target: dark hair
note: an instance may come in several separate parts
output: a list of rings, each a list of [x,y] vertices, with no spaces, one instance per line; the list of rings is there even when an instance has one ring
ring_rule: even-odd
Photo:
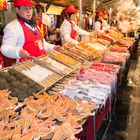
[[[64,15],[66,19],[69,19],[71,16],[72,15],[75,13],[65,13],[65,15]]]
[[[20,6],[14,6],[19,9],[20,9]]]
[[[36,5],[36,7],[37,13],[44,12],[44,7],[41,5]]]

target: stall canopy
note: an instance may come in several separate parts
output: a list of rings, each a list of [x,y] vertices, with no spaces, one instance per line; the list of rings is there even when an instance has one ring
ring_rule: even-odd
[[[128,3],[132,3],[132,1],[134,5],[137,5],[139,2],[139,0],[96,0],[97,10],[104,9],[110,7],[115,7],[115,8],[119,6],[120,6],[120,2],[123,8],[124,6],[122,3],[122,2],[126,4],[127,5]],[[79,1],[81,0],[36,0],[34,1],[48,3],[49,5],[49,3],[54,5],[61,6],[65,7],[71,4],[74,4],[77,8],[79,5]],[[92,11],[92,6],[93,0],[82,0],[83,9],[88,11]]]
[[[93,12],[93,1],[97,2],[96,3],[96,12],[98,12],[103,10],[107,10],[111,8],[112,8],[113,11],[112,12],[116,13],[116,11],[121,13],[125,13],[125,14],[133,16],[137,15],[140,11],[140,8],[137,7],[140,7],[140,0],[81,0],[82,2],[82,8],[83,12]],[[33,1],[45,3],[48,5],[48,9],[50,5],[52,5],[64,7],[68,6],[68,5],[72,4],[77,8],[81,8],[79,7],[80,5],[80,0],[35,0]],[[13,0],[8,0],[11,1]]]

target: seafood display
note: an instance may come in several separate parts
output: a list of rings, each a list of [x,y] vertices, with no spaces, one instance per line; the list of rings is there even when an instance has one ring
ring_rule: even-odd
[[[97,42],[98,42],[106,46],[109,46],[111,43],[109,41],[99,38],[98,37]]]
[[[107,46],[104,45],[98,42],[90,43],[91,42],[87,43],[88,46],[96,50],[96,52],[100,52],[100,53],[104,52],[107,47]],[[99,56],[98,55],[98,57],[99,57]]]
[[[108,30],[110,31],[106,34],[111,37],[115,40],[118,40],[123,38],[124,36],[122,33],[114,30]]]
[[[110,44],[116,41],[110,36],[111,35],[98,33],[98,38],[105,40],[109,42],[110,42]]]
[[[46,69],[41,67],[42,66],[36,65],[35,65],[29,69],[23,70],[20,72],[22,73],[33,80],[34,81],[38,82],[42,81],[52,75],[53,75],[53,72],[50,71]]]
[[[62,78],[62,75],[58,73],[56,73],[50,69],[49,68],[49,67],[43,65],[43,67],[41,62],[41,66],[31,61],[26,61],[25,63],[20,65],[16,65],[14,68],[21,73],[27,77],[31,79],[43,87],[47,89],[48,88],[54,84],[54,83]],[[39,62],[40,64],[40,61]]]
[[[88,80],[83,81],[77,80],[71,80],[71,82],[70,80],[66,86],[65,84],[65,88],[61,91],[59,92],[62,94],[69,97],[70,98],[77,100],[85,100],[82,102],[88,103],[86,102],[91,102],[97,104],[98,109],[101,105],[105,105],[107,98],[109,98],[111,95],[111,86],[107,85],[103,84],[105,85],[98,83],[100,82],[92,82]]]
[[[94,115],[96,108],[96,104],[94,103],[84,102],[83,100],[77,101],[75,100],[59,94],[55,94],[49,95],[45,92],[40,93],[42,94],[36,94],[34,95],[36,99],[30,98],[24,100],[24,102],[26,106],[22,108],[20,113],[17,117],[16,111],[15,114],[11,114],[8,110],[8,114],[11,116],[7,122],[4,118],[0,122],[0,137],[1,139],[22,140],[43,139],[61,140],[70,139],[72,138],[76,140],[75,134],[77,134],[83,130],[82,125],[86,120],[89,115]],[[4,99],[3,103],[1,106],[1,110],[0,110],[2,113],[2,109],[8,109],[14,106],[17,102],[16,98],[12,98],[7,102],[4,103],[6,97],[7,100],[9,93],[6,91],[0,91],[0,95],[5,98]]]
[[[92,55],[93,59],[99,58],[100,54],[93,46],[92,43],[88,43],[90,44],[81,42],[77,45],[79,46],[85,50]]]
[[[59,93],[69,97],[69,98],[77,100],[81,100],[81,99],[85,102],[91,102],[96,103],[98,107],[105,105],[106,102],[108,98],[111,98],[112,94],[112,93],[116,93],[117,75],[120,69],[120,66],[112,64],[107,64],[99,62],[94,62],[87,68],[82,68],[77,76],[77,79],[71,79],[70,81],[69,77],[66,81],[66,79],[61,83],[63,84],[57,84],[50,90],[55,91],[59,91]]]
[[[14,108],[18,103],[18,101],[16,97],[9,97],[10,93],[8,90],[0,90],[0,95],[1,99],[0,106],[0,120],[1,118],[0,125],[0,130],[4,129],[4,125],[2,124],[7,123],[8,123],[10,119],[10,117],[13,118],[17,116],[17,114],[14,110]]]
[[[11,91],[10,96],[17,97],[18,99],[18,101],[22,102],[24,99],[28,97],[33,95],[33,93],[37,93],[41,91],[42,89],[43,91],[43,87],[30,79],[23,75],[23,74],[12,68],[11,68],[7,71],[0,71],[0,87],[1,91],[3,89],[9,89]]]
[[[60,73],[64,74],[65,75],[70,73],[71,71],[72,73],[72,68],[71,68],[60,62],[50,57],[44,57],[39,59],[44,62],[50,66],[54,68],[56,69],[54,70],[56,70]]]
[[[0,71],[0,94],[1,98],[0,107],[0,139],[5,140],[51,140],[78,140],[76,137],[82,130],[85,134],[84,127],[84,123],[88,120],[89,116],[100,115],[97,111],[102,111],[106,106],[111,108],[111,101],[114,101],[117,86],[119,77],[125,68],[127,61],[130,57],[129,48],[134,42],[133,38],[124,37],[123,34],[113,30],[110,30],[107,34],[101,34],[96,32],[90,33],[93,35],[88,37],[89,42],[81,42],[76,45],[68,43],[63,44],[60,52],[53,50],[48,53],[48,55],[37,58],[19,63]],[[94,36],[99,38],[90,38]],[[89,127],[85,126],[86,128],[90,129]]]
[[[126,58],[129,58],[129,54],[125,53],[119,53],[107,51],[103,53],[102,58],[102,62],[109,63],[117,64],[121,66],[123,69],[125,66],[126,62]]]
[[[135,38],[129,37],[125,37],[118,40],[119,45],[120,44],[124,46],[124,47],[128,47],[128,48],[133,45],[133,44],[135,40]]]
[[[52,51],[48,54],[53,58],[61,62],[70,67],[74,68],[78,66],[79,66],[79,62],[73,58],[65,54],[58,52],[57,52],[53,50],[54,51]]]
[[[85,80],[89,80],[93,82],[98,82],[102,84],[111,85],[115,85],[117,81],[117,77],[116,74],[110,73],[103,71],[99,71],[92,69],[86,68],[82,68],[79,72],[78,76],[77,74],[77,79],[82,80],[82,81]]]
[[[99,71],[104,71],[109,73],[113,73],[117,74],[119,72],[120,68],[120,66],[118,65],[104,63],[98,62],[94,62],[88,67],[91,69],[93,69]]]
[[[121,47],[120,45],[116,44],[111,46],[108,48],[111,52],[125,53],[129,53],[128,48],[126,47]]]
[[[71,43],[67,43],[63,44],[63,45],[61,49],[61,52],[70,56],[80,61],[92,61],[93,59],[93,58],[90,52],[89,52],[78,45],[70,44]]]

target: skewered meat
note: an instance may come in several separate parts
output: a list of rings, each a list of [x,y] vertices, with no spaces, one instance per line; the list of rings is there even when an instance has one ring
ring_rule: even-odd
[[[54,73],[46,69],[39,66],[40,65],[36,65],[32,67],[31,66],[30,70],[23,70],[22,73],[28,77],[29,77],[33,80],[37,82],[43,81],[44,79],[53,74]]]
[[[63,63],[72,67],[73,67],[77,65],[78,65],[78,61],[62,53],[57,52],[53,50],[53,52],[52,50],[50,54],[51,56],[52,57],[57,60]],[[64,58],[65,58],[65,59],[64,60]]]

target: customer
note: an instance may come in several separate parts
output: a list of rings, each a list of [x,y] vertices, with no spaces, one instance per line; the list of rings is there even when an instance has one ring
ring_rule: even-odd
[[[36,3],[31,1],[32,0],[14,0],[14,4],[17,17],[14,21],[10,22],[5,28],[4,30],[4,34],[2,42],[1,51],[4,56],[10,58],[14,59],[17,62],[25,61],[26,59],[30,59],[33,57],[31,56],[38,57],[45,54],[53,49],[58,49],[58,46],[53,45],[48,43],[44,40],[38,27],[34,21],[32,17],[33,15],[33,7],[31,7],[36,5]],[[6,66],[12,65],[10,64],[6,64]]]
[[[63,12],[64,16],[64,18],[65,18],[60,28],[60,34],[62,42],[62,43],[66,42],[70,42],[74,44],[78,44],[78,40],[77,42],[76,37],[78,35],[90,35],[90,33],[80,28],[75,24],[74,20],[76,16],[74,15],[79,11],[75,9],[73,5],[68,6]]]
[[[42,21],[42,16],[44,12],[44,7],[43,6],[38,4],[36,7],[37,15],[34,19],[39,27],[40,27],[40,30],[43,37],[45,38],[47,30],[46,23],[45,25]]]

